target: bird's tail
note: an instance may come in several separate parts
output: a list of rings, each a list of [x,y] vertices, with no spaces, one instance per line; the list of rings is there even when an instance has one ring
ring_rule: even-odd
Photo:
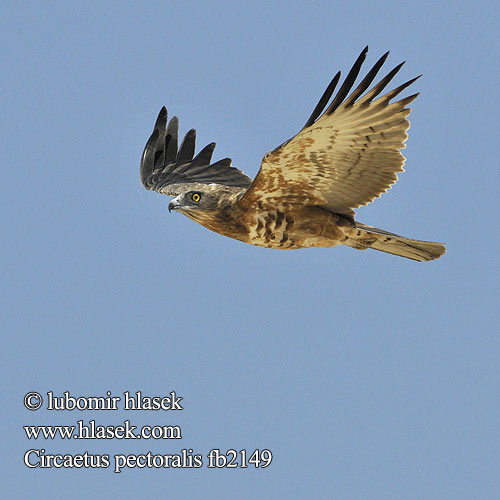
[[[427,261],[436,259],[445,253],[446,249],[442,243],[422,241],[411,239],[357,222],[356,225],[349,234],[346,244],[354,248],[361,249],[371,248],[380,251],[396,255],[418,261]]]

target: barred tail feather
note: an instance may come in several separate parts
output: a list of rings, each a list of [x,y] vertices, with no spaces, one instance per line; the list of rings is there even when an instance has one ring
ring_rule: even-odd
[[[356,227],[347,242],[348,245],[359,249],[371,248],[380,251],[396,255],[417,261],[428,261],[437,259],[443,255],[446,251],[445,246],[441,243],[415,240],[397,235],[371,226],[356,222]]]

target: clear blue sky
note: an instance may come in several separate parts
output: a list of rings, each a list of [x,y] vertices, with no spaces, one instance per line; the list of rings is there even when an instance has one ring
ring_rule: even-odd
[[[500,499],[498,465],[500,457],[500,354],[498,311],[498,197],[499,8],[497,2],[389,2],[4,2],[0,12],[1,66],[2,208],[2,367],[4,386],[3,492],[8,499],[158,498],[175,499]],[[280,252],[254,247],[216,235],[180,215],[167,213],[168,198],[144,190],[139,181],[139,157],[161,105],[180,117],[181,132],[197,128],[199,148],[216,140],[215,159],[231,156],[235,165],[254,177],[263,154],[294,134],[303,124],[336,70],[346,72],[366,43],[370,45],[367,67],[390,48],[387,70],[406,59],[397,84],[423,72],[415,88],[422,95],[413,103],[405,172],[391,192],[358,212],[358,220],[412,237],[447,242],[449,252],[439,261],[421,264],[380,253],[346,248]],[[211,449],[271,449],[274,459],[267,469],[129,469],[117,474],[110,469],[28,469],[23,462],[24,451],[34,448],[50,453],[167,454],[190,448],[204,456]],[[172,390],[184,398],[182,412],[28,411],[22,404],[27,391],[98,395],[140,391],[145,395],[168,395]],[[81,419],[99,424],[180,425],[183,440],[27,440],[22,425],[71,425]]]

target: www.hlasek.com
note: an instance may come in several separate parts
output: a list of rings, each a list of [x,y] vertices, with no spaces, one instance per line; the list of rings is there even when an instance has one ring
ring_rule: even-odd
[[[127,468],[201,468],[204,464],[208,468],[267,468],[272,462],[272,452],[266,449],[252,451],[231,449],[225,451],[215,448],[204,454],[194,453],[193,449],[182,449],[178,453],[166,454],[148,451],[138,454],[92,454],[87,451],[76,454],[47,453],[44,448],[26,450],[24,457],[25,466],[32,469],[69,468],[108,468],[112,465],[114,472],[118,473]],[[94,419],[87,422],[79,419],[75,425],[23,425],[26,436],[29,440],[43,439],[82,440],[89,439],[93,440],[166,439],[182,439],[182,431],[180,425],[145,425],[139,428],[131,424],[130,420],[125,420],[121,425],[98,425]],[[66,392],[61,396],[55,396],[50,390],[47,394],[46,410],[59,411],[119,410],[119,402],[123,402],[122,410],[149,411],[167,411],[184,409],[180,402],[183,398],[176,395],[175,391],[170,392],[169,396],[145,396],[139,391],[132,396],[127,390],[122,396],[112,396],[109,390],[105,396],[81,396],[76,398]],[[24,406],[31,411],[39,410],[43,405],[43,397],[38,392],[28,392],[24,398]]]
[[[86,425],[83,420],[78,420],[76,426],[60,425],[51,426],[45,425],[35,426],[31,425],[23,426],[28,439],[39,439],[37,438],[52,439],[58,438],[65,439],[153,439],[157,440],[162,439],[182,439],[182,434],[181,427],[177,425],[150,426],[148,425],[142,426],[138,431],[136,426],[132,425],[129,420],[125,420],[122,425],[110,425],[106,426],[96,424],[95,420],[91,420]]]

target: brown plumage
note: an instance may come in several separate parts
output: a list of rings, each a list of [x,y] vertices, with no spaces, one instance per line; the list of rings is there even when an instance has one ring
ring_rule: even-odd
[[[169,205],[169,210],[177,210],[202,225],[220,234],[254,245],[278,249],[292,249],[312,247],[330,247],[342,244],[358,249],[370,248],[420,261],[434,260],[446,252],[443,244],[409,239],[354,221],[354,209],[369,203],[386,191],[397,181],[397,173],[403,171],[404,157],[400,152],[407,138],[409,105],[419,94],[414,94],[395,102],[389,102],[417,79],[413,79],[377,98],[404,63],[397,66],[368,91],[370,85],[389,54],[384,54],[349,96],[367,53],[367,46],[357,59],[335,97],[330,101],[341,74],[336,74],[301,131],[295,136],[264,156],[259,172],[253,181],[239,170],[233,167],[229,158],[210,164],[215,143],[209,144],[195,156],[195,130],[190,130],[178,148],[178,121],[175,116],[167,123],[167,108],[161,109],[153,132],[145,147],[141,163],[141,181],[146,188],[175,197]]]

